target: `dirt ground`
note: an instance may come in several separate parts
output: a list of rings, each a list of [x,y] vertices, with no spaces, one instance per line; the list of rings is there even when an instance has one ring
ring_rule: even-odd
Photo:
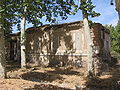
[[[75,86],[82,86],[87,85],[95,86],[101,87],[99,86],[106,87],[111,87],[111,85],[116,86],[114,85],[119,85],[120,87],[120,65],[119,63],[114,66],[110,68],[109,72],[104,73],[99,77],[92,80],[88,80],[85,78],[85,74],[86,70],[82,68],[77,69],[75,68],[70,67],[64,68],[66,67],[52,68],[40,68],[40,67],[25,69],[21,69],[17,68],[13,70],[8,71],[7,74],[7,78],[9,79],[1,79],[0,82],[0,90],[75,90]],[[114,88],[110,90],[116,90]],[[100,90],[102,90],[101,88]]]

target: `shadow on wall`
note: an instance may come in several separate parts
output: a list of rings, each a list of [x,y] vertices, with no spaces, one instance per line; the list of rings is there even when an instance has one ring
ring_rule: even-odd
[[[68,60],[69,55],[67,54],[71,53],[69,51],[73,49],[73,44],[72,37],[70,33],[70,30],[65,29],[60,27],[54,27],[51,35],[52,37],[52,46],[51,44],[52,48],[51,52],[52,50],[52,55],[49,57],[51,58],[50,61],[49,66],[65,66],[67,63],[69,59]]]
[[[48,37],[49,34],[48,33],[50,32],[44,31],[40,28],[37,29],[36,27],[35,30],[32,30],[26,33],[28,34],[26,34],[27,40],[26,45],[27,43],[26,47],[28,48],[26,48],[27,54],[27,59],[29,64],[34,64],[36,66],[41,66],[42,64],[44,66],[45,63],[43,64],[43,61],[44,63],[46,59],[46,64],[48,63],[48,59],[47,61],[48,56],[49,55],[47,55],[51,48],[49,47],[50,41]],[[48,65],[45,65],[46,66]]]
[[[75,49],[73,47],[73,42],[74,44],[72,37],[71,32],[70,34],[70,29],[66,28],[65,28],[62,26],[51,26],[53,27],[41,28],[33,28],[36,30],[29,30],[26,35],[27,38],[26,47],[27,54],[28,66],[44,66],[42,67],[51,66],[64,66],[69,64],[72,63],[72,59],[69,59],[69,57],[73,58],[72,57],[74,56],[70,56],[68,54],[72,54],[75,53]]]

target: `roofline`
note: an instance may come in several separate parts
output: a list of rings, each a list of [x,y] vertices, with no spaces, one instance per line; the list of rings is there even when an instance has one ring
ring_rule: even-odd
[[[32,29],[45,27],[46,28],[50,27],[57,26],[69,25],[79,23],[81,23],[82,25],[83,21],[76,21],[74,22],[65,23],[59,24],[51,24],[53,25],[49,24],[46,24],[41,26],[35,27],[31,27],[26,29],[26,31],[28,31]],[[14,36],[15,35],[19,35],[20,33],[21,32],[17,32],[17,33],[10,34]],[[105,28],[102,24],[98,23],[93,23],[92,25],[98,24],[99,25],[100,25]]]

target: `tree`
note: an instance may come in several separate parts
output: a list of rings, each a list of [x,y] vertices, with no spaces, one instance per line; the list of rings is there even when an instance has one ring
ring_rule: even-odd
[[[119,21],[120,19],[120,10],[119,5],[120,7],[120,1],[119,0],[115,0],[115,4],[116,8],[117,11],[119,16]],[[112,1],[113,1],[114,0],[112,0]]]
[[[119,53],[120,53],[120,21],[118,21],[118,23],[116,27],[114,28],[116,29],[114,33],[115,33],[115,36],[112,38],[114,38],[114,42],[112,43],[113,45],[113,50]]]
[[[95,11],[92,10],[96,7],[92,4],[92,1],[90,0],[81,0],[80,10],[81,8],[83,15],[83,17],[84,29],[86,37],[87,44],[88,50],[88,59],[87,64],[88,68],[87,71],[88,69],[87,74],[88,78],[91,77],[93,77],[95,75],[94,70],[94,62],[93,64],[94,60],[93,55],[94,54],[93,50],[94,52],[93,47],[93,43],[90,33],[90,29],[88,19],[89,16],[94,17],[101,15],[100,14],[95,12]]]
[[[13,14],[15,11],[11,9],[13,8],[10,7],[10,3],[7,1],[11,1],[9,0],[0,0],[0,78],[5,78],[6,74],[6,70],[5,66],[6,62],[5,64],[6,60],[5,55],[5,38],[6,34],[7,34],[11,33],[12,29],[12,27],[13,23],[17,22],[17,20]]]
[[[6,68],[5,67],[6,63],[4,62],[6,62],[5,53],[5,36],[10,33],[12,32],[12,26],[17,23],[18,23],[18,20],[14,13],[16,12],[13,7],[15,6],[11,5],[10,1],[12,0],[0,0],[0,78],[5,78],[6,74]]]
[[[25,45],[26,39],[25,35],[25,31],[26,19],[26,11],[27,13],[26,9],[27,11],[27,6],[24,6],[22,18],[21,29],[21,68],[25,68],[26,66],[26,58],[25,49],[26,51]]]
[[[7,0],[7,2],[9,2],[11,8],[12,6],[13,14],[13,15],[17,17],[18,18],[17,23],[18,26],[20,26],[20,23],[21,25],[21,68],[26,67],[25,49],[25,27],[26,23],[24,22],[28,21],[28,23],[32,23],[35,27],[36,26],[40,24],[42,25],[42,21],[40,21],[41,18],[46,17],[46,21],[48,21],[52,23],[54,23],[56,21],[56,17],[60,16],[63,19],[67,19],[68,15],[73,14],[76,10],[77,6],[74,1],[75,0]],[[22,20],[22,24],[21,24],[21,20]]]
[[[104,26],[110,30],[110,32],[111,44],[111,51],[115,51],[114,50],[113,48],[114,48],[113,44],[115,37],[115,27],[111,25],[106,25]]]
[[[120,53],[120,21],[118,21],[118,23],[115,27],[111,25],[106,25],[106,27],[110,30],[111,34],[111,51],[116,51],[114,52]]]
[[[0,12],[0,78],[5,78],[5,72],[6,74],[5,69],[5,43],[4,32],[3,23],[4,21],[2,12]],[[4,1],[2,0],[0,2],[0,10],[4,9],[3,8],[3,5]]]

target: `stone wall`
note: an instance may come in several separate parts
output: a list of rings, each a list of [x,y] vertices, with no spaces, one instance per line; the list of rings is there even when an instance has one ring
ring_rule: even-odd
[[[49,26],[51,25],[46,25],[39,27],[34,28],[30,28],[26,30],[26,54],[28,63],[28,66],[62,66],[75,65],[79,67],[84,66],[82,67],[86,67],[87,59],[87,46],[85,33],[83,27],[83,23],[79,21],[77,22],[63,24],[55,25]],[[109,48],[108,48],[104,45],[109,45],[103,42],[107,41],[105,40],[107,39],[108,42],[110,42],[109,38],[104,38],[107,37],[105,36],[109,37],[109,31],[100,24],[93,24],[91,28],[91,36],[93,39],[94,44],[96,52],[98,49],[98,54],[100,54],[104,52],[109,52]],[[16,41],[16,45],[15,43],[13,44],[17,46],[14,46],[14,47],[16,51],[17,60],[20,60],[20,44],[19,35],[20,33],[17,34],[12,36],[12,41]],[[13,48],[10,49],[13,50]],[[100,57],[102,57],[101,55]]]
[[[81,58],[82,54],[83,56],[87,54],[87,52],[86,54],[87,49],[85,41],[84,31],[82,27],[81,25],[80,27],[80,22],[76,22],[78,23],[67,24],[57,25],[49,27],[49,26],[42,27],[34,29],[28,30],[26,34],[27,40],[26,44],[27,48],[26,47],[27,55],[27,59],[29,60],[36,65],[38,65],[40,66],[45,64],[46,67],[49,63],[50,66],[62,66],[69,65],[78,60],[82,60]]]

